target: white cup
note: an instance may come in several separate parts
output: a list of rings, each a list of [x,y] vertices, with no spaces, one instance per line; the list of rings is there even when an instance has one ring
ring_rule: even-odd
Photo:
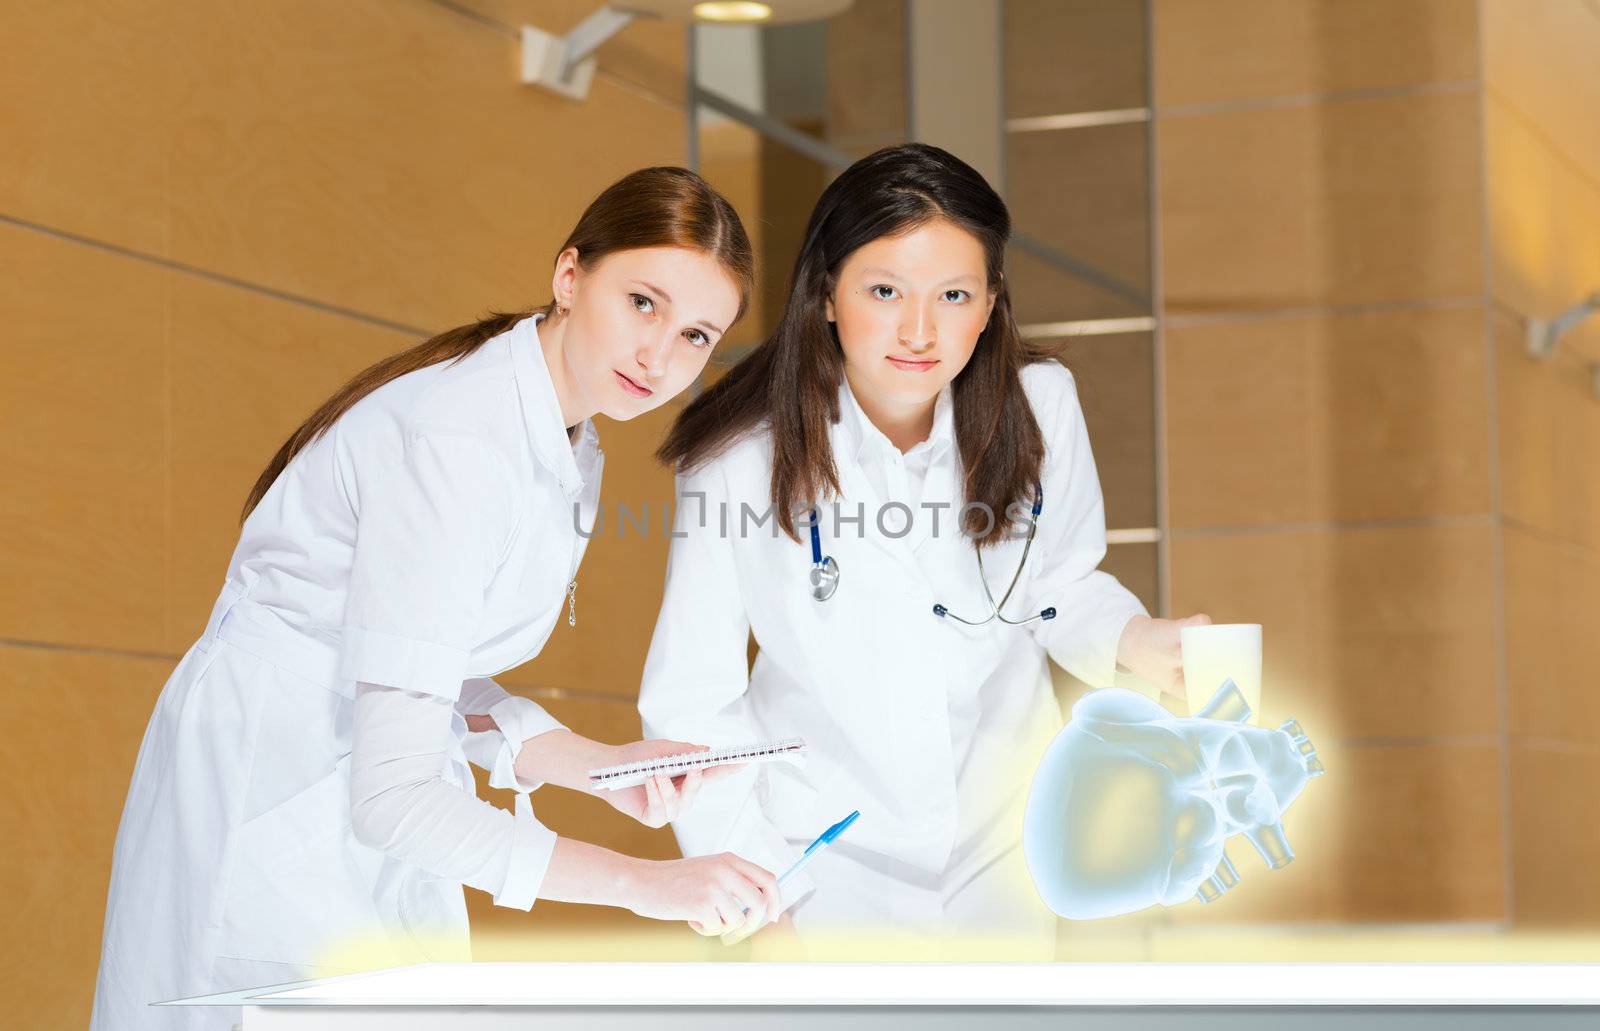
[[[1226,679],[1232,679],[1252,710],[1251,724],[1259,724],[1260,716],[1262,653],[1262,626],[1258,624],[1212,624],[1179,628],[1187,704],[1191,715],[1203,708]]]

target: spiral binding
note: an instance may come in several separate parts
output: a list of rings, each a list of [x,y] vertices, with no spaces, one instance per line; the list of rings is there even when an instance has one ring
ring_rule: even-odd
[[[783,761],[802,763],[806,752],[803,738],[793,737],[744,746],[701,752],[688,752],[654,758],[631,763],[589,770],[591,788],[598,790],[613,790],[637,785],[658,774],[677,776],[693,770],[710,766],[737,763]]]

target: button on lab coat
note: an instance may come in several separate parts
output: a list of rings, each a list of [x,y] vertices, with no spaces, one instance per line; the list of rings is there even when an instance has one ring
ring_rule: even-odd
[[[115,848],[94,1017],[95,1028],[202,1027],[222,1016],[204,1008],[148,1008],[148,1002],[296,979],[379,937],[386,955],[420,960],[463,957],[468,942],[463,883],[492,892],[498,904],[528,909],[537,895],[556,837],[535,820],[512,764],[523,741],[561,725],[530,700],[510,696],[487,677],[535,656],[567,608],[567,595],[595,516],[603,457],[588,421],[575,444],[568,439],[533,319],[528,318],[458,362],[438,364],[400,377],[363,398],[287,466],[246,522],[208,625],[162,690],[138,756]],[[491,770],[491,784],[519,791],[515,815],[474,799],[468,759]],[[493,714],[501,731],[469,735],[465,714]]]
[[[931,613],[936,602],[971,620],[989,615],[971,542],[959,532],[961,469],[948,392],[939,402],[927,451],[921,488],[844,387],[831,439],[844,498],[821,506],[822,549],[841,566],[839,590],[825,603],[810,597],[810,534],[802,527],[798,543],[759,518],[769,509],[771,442],[762,430],[678,479],[679,499],[663,603],[647,660],[639,704],[647,734],[721,745],[800,735],[809,749],[806,766],[758,765],[710,786],[673,826],[686,855],[730,850],[779,873],[827,826],[859,808],[861,820],[784,889],[799,930],[1021,935],[1044,941],[1054,925],[1020,866],[1020,810],[1035,761],[1061,724],[1046,656],[1094,687],[1112,684],[1121,629],[1145,607],[1099,565],[1106,551],[1102,495],[1073,378],[1052,361],[1029,366],[1021,378],[1048,448],[1042,470],[1044,505],[1032,551],[1006,612],[1013,620],[1053,605],[1056,618],[1020,629],[995,622],[975,629]],[[1020,559],[1024,541],[1014,538],[984,552],[990,588],[999,599]],[[760,653],[747,672],[747,634],[753,631]]]

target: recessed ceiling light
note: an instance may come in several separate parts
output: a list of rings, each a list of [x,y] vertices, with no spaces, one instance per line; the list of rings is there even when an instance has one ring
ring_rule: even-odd
[[[720,22],[746,22],[768,20],[772,14],[772,9],[768,4],[746,0],[707,0],[707,2],[696,3],[692,10],[693,16],[700,20]]]

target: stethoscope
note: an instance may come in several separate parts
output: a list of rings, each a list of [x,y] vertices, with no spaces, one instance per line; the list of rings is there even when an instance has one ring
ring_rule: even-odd
[[[969,626],[983,626],[997,619],[1009,625],[1020,626],[1056,618],[1055,607],[1047,607],[1037,614],[1021,620],[1010,620],[1000,610],[1011,597],[1026,563],[1036,532],[1038,520],[1042,512],[1042,485],[1035,483],[1036,493],[1023,552],[1006,592],[997,604],[988,587],[980,548],[974,548],[984,594],[991,607],[991,615],[979,621],[968,620],[951,611],[943,604],[935,603],[932,610],[937,617],[948,617]],[[822,552],[819,529],[820,515],[814,506],[810,513],[810,533],[812,564],[809,574],[811,597],[820,602],[828,601],[837,590],[840,577],[839,563]]]

